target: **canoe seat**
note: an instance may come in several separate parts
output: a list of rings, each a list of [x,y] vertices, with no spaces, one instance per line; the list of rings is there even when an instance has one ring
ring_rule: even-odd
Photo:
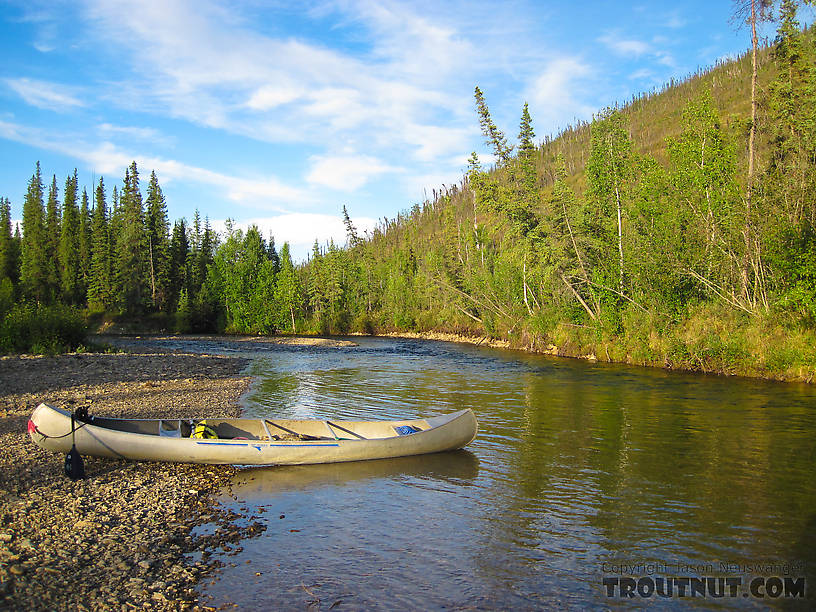
[[[179,420],[161,420],[159,424],[159,435],[163,437],[181,437],[180,424]]]

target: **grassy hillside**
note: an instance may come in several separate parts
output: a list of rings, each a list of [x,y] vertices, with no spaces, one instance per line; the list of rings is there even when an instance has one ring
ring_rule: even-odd
[[[807,62],[815,56],[812,32],[797,33],[804,57],[793,60],[771,47],[759,52],[759,104],[756,176],[750,195],[747,189],[747,137],[750,126],[751,57],[750,52],[599,114],[594,122],[575,126],[541,142],[529,155],[518,154],[487,170],[474,166],[458,185],[433,192],[433,198],[385,222],[363,240],[352,239],[350,249],[316,249],[311,262],[300,271],[305,294],[303,326],[314,331],[449,332],[507,340],[514,346],[553,353],[700,371],[810,380],[816,371],[813,298],[816,275],[807,260],[813,248],[814,139],[806,134],[816,115],[816,75]],[[798,111],[784,116],[785,95],[796,98]],[[802,179],[792,187],[793,173]]]

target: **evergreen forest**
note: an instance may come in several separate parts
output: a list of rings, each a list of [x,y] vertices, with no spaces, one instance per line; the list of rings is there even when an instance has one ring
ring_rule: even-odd
[[[37,162],[22,203],[22,226],[12,227],[10,200],[0,197],[0,349],[6,352],[74,347],[81,343],[83,324],[118,318],[179,332],[366,334],[395,333],[444,333],[502,340],[517,348],[595,359],[702,371],[811,381],[816,371],[816,35],[799,24],[800,5],[811,1],[783,0],[774,11],[763,2],[745,2],[744,21],[753,43],[745,54],[600,111],[595,117],[538,141],[527,105],[522,106],[515,143],[493,122],[488,93],[474,88],[474,115],[493,154],[488,167],[473,153],[461,182],[434,190],[431,197],[360,235],[345,208],[346,244],[315,244],[307,262],[293,263],[287,243],[279,247],[255,226],[243,231],[230,226],[219,236],[201,216],[171,222],[156,172],[145,182],[134,161],[112,189],[102,178],[89,190],[79,187],[75,170],[63,181],[45,179]],[[775,21],[776,38],[763,46],[754,32],[761,19]],[[37,327],[70,329],[64,340],[32,332]]]

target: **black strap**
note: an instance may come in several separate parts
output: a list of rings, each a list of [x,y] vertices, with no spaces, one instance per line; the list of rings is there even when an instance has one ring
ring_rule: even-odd
[[[357,433],[343,427],[327,420],[326,423],[330,426],[339,429],[356,437],[359,439],[365,440],[365,437]]]
[[[316,440],[325,439],[320,437],[314,436],[307,434],[301,434],[269,420],[265,419],[265,422],[268,424],[278,428],[302,440],[308,441],[312,440]]]

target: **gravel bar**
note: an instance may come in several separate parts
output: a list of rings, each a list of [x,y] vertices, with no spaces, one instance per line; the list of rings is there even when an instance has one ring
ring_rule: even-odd
[[[199,599],[196,586],[221,565],[212,556],[218,549],[229,550],[244,538],[259,534],[266,526],[219,506],[215,498],[234,473],[234,467],[140,462],[84,457],[87,479],[73,482],[63,474],[64,456],[38,448],[25,432],[31,411],[42,401],[61,406],[88,406],[91,414],[131,418],[239,416],[238,399],[251,382],[243,373],[247,360],[222,356],[150,352],[137,349],[121,353],[84,353],[50,357],[18,356],[0,358],[0,588],[0,610],[209,610]],[[215,524],[214,528],[194,530],[202,524]]]

